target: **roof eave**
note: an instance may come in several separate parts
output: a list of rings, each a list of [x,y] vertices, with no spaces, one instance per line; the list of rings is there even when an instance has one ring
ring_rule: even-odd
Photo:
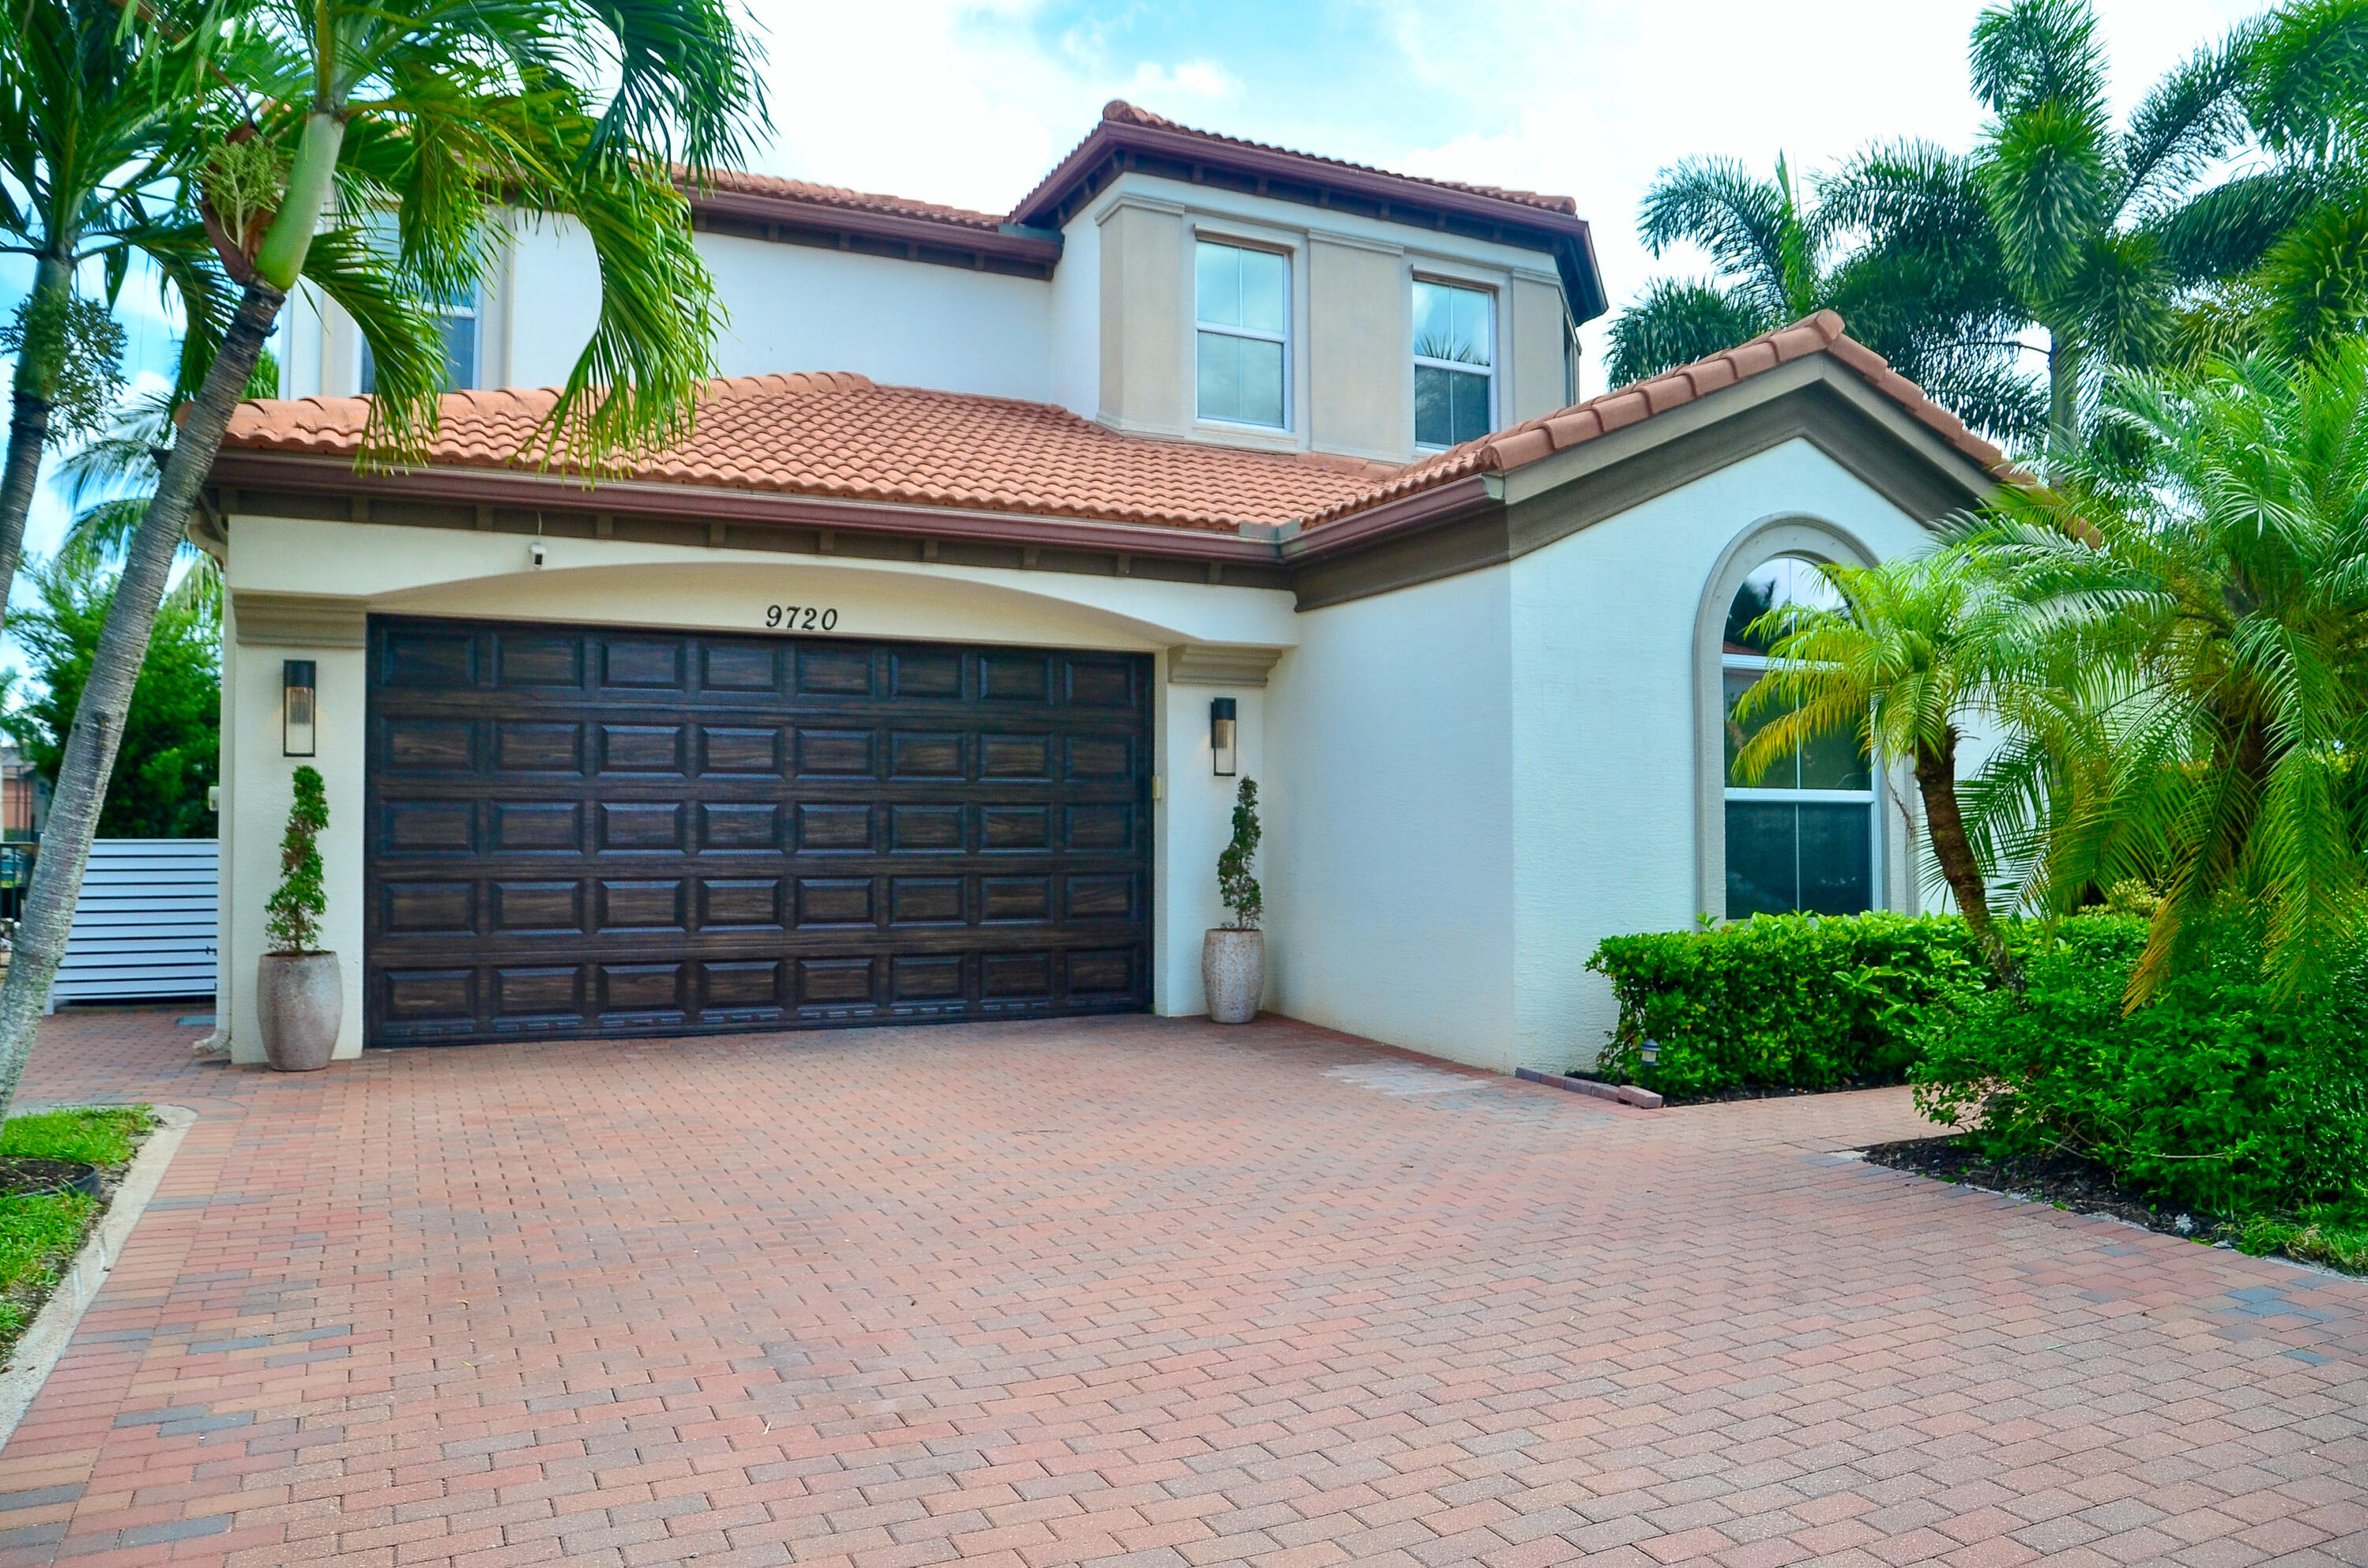
[[[531,509],[538,506],[575,512],[881,532],[914,538],[961,539],[1270,565],[1279,559],[1273,528],[1257,525],[1235,532],[1148,522],[1142,523],[953,506],[873,502],[793,493],[612,479],[592,486],[563,474],[445,464],[384,473],[357,473],[350,458],[225,447],[216,458],[208,483],[222,490],[271,489]]]
[[[1173,129],[1105,120],[1013,210],[1012,222],[1043,230],[1060,226],[1060,208],[1079,184],[1116,151],[1144,152],[1178,161],[1347,192],[1401,209],[1457,216],[1532,236],[1556,256],[1575,321],[1586,322],[1609,309],[1586,220],[1577,216],[1505,199],[1339,165],[1290,151],[1238,145]]]
[[[1007,226],[993,229],[951,221],[841,206],[782,194],[718,189],[688,193],[695,218],[729,220],[821,234],[844,234],[922,249],[956,252],[996,258],[1049,275],[1064,248],[1059,234],[1016,234]]]

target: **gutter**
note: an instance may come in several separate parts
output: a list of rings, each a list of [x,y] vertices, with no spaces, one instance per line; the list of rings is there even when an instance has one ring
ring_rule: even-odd
[[[1284,539],[1278,549],[1285,565],[1325,559],[1390,535],[1417,531],[1454,521],[1502,504],[1505,480],[1497,473],[1476,473],[1444,484],[1404,495]]]

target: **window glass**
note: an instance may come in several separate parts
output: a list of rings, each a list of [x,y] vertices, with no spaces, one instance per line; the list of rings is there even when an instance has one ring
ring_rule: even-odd
[[[1241,423],[1278,426],[1282,426],[1283,344],[1213,334],[1201,335],[1198,365],[1199,407],[1201,417]]]
[[[1417,279],[1413,287],[1416,441],[1418,446],[1441,449],[1486,435],[1492,428],[1493,298],[1487,291]]]
[[[1868,807],[1849,803],[1798,804],[1730,800],[1726,804],[1727,867],[1726,915],[1738,920],[1757,914],[1801,911],[1832,915],[1860,913],[1873,907],[1872,814]]]
[[[1725,635],[1725,653],[1765,655],[1770,640],[1750,631],[1751,624],[1772,608],[1792,604],[1830,608],[1840,607],[1839,596],[1813,562],[1796,557],[1777,557],[1753,571],[1738,589],[1730,604]]]
[[[1448,361],[1486,369],[1493,365],[1494,333],[1492,320],[1493,297],[1487,291],[1417,279],[1414,285],[1415,352],[1417,358]]]
[[[1279,427],[1284,425],[1289,260],[1281,254],[1201,241],[1195,250],[1198,407],[1201,417]]]

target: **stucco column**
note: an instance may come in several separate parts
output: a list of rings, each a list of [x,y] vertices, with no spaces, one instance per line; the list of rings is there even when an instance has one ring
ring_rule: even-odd
[[[224,670],[224,775],[238,786],[224,792],[218,1028],[227,1031],[233,1062],[245,1063],[266,1060],[254,1015],[257,962],[267,949],[266,903],[279,883],[279,846],[292,799],[293,771],[308,763],[323,775],[331,821],[321,840],[327,908],[323,926],[324,946],[339,955],[346,1003],[336,1055],[342,1060],[359,1056],[362,1047],[366,667],[360,609],[324,610],[320,600],[292,605],[295,596],[233,595]],[[284,756],[281,710],[286,660],[312,660],[317,685],[316,756],[300,758]]]

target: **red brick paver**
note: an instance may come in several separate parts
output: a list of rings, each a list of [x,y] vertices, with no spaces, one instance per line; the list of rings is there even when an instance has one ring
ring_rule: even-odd
[[[54,1019],[28,1083],[29,1099],[149,1098],[202,1115],[71,1349],[0,1460],[0,1564],[639,1564],[1171,1568],[1611,1564],[2228,1564],[2368,1562],[2368,1286],[1867,1167],[1833,1151],[1918,1131],[1899,1091],[1644,1113],[1447,1068],[1280,1022],[1231,1030],[1152,1019],[383,1053],[304,1078],[192,1064],[170,1014],[115,1012]]]

